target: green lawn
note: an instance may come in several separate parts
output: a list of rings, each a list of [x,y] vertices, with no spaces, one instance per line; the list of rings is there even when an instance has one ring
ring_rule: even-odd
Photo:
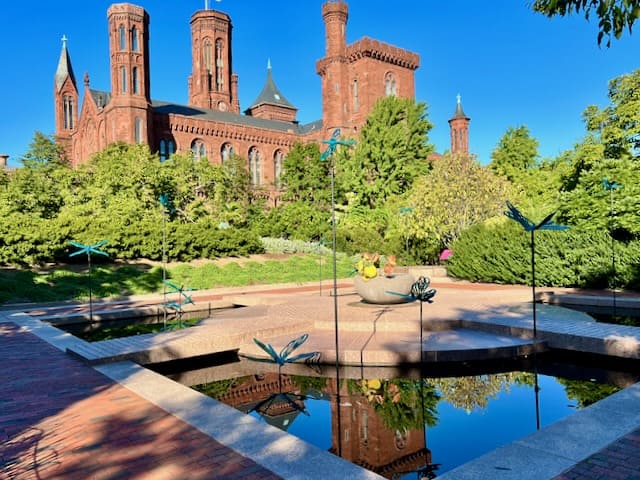
[[[184,264],[168,269],[167,276],[174,283],[196,289],[204,289],[216,287],[315,281],[320,279],[320,272],[324,280],[332,278],[331,256],[322,256],[322,267],[318,255],[298,255],[279,260],[268,260],[264,262],[250,261],[233,261],[222,266],[210,263],[199,266]],[[41,302],[68,300],[87,300],[89,293],[89,276],[86,269],[82,271],[65,266],[45,271],[8,269],[0,269],[0,303]],[[92,294],[94,299],[158,292],[162,292],[162,267],[141,263],[134,265],[125,265],[113,264],[94,266],[91,275]],[[353,260],[341,254],[338,258],[337,271],[338,279],[350,276],[353,270]]]

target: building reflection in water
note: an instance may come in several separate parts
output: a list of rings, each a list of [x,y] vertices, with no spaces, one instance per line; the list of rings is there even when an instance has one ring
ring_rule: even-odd
[[[399,478],[411,472],[423,472],[418,478],[436,478],[426,473],[433,470],[431,453],[426,444],[426,427],[421,413],[414,418],[408,428],[405,423],[396,428],[390,427],[383,417],[376,409],[381,406],[380,401],[392,401],[388,399],[368,398],[361,388],[361,380],[345,380],[340,382],[340,389],[336,378],[300,377],[272,372],[233,379],[216,397],[219,401],[246,413],[256,412],[263,420],[271,425],[287,431],[299,415],[310,415],[304,403],[308,399],[324,399],[330,401],[331,419],[331,452],[349,461],[390,479]],[[409,406],[397,404],[399,409],[407,410]],[[413,406],[413,412],[420,412],[420,406]],[[419,385],[420,381],[413,379],[412,384]],[[414,399],[419,400],[423,395],[416,395]]]

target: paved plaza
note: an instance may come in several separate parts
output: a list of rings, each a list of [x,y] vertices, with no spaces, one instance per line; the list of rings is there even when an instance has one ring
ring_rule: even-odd
[[[0,313],[0,479],[169,479],[382,478],[263,424],[255,425],[252,419],[144,368],[126,358],[93,362],[82,358],[81,341],[37,319],[46,317],[72,315],[87,307],[78,305],[29,307],[29,315],[17,310]],[[640,384],[636,384],[570,417],[439,477],[447,479],[485,478],[506,479],[640,479]],[[532,343],[521,340],[531,331],[530,289],[522,287],[433,282],[438,291],[434,304],[424,305],[425,320],[433,323],[465,320],[457,327],[473,328],[466,334],[449,335],[446,329],[425,332],[424,351],[463,351],[489,348],[492,337],[506,348],[521,348]],[[269,341],[276,346],[290,338],[295,328],[312,328],[307,348],[331,354],[333,297],[328,297],[328,286],[321,297],[315,286],[282,286],[251,291],[198,291],[196,303],[232,301],[253,306],[228,312],[229,337],[220,341],[234,341],[251,354],[249,340],[260,324],[269,324]],[[417,305],[400,307],[394,312],[363,308],[351,294],[349,282],[340,284],[341,345],[345,357],[369,358],[372,364],[416,351]],[[631,330],[566,317],[563,309],[540,306],[538,332],[545,344],[573,341],[584,348],[605,349],[613,354],[637,358],[640,353],[640,335]],[[171,342],[145,340],[138,351],[125,354],[145,358],[170,351]],[[195,339],[181,332],[173,338],[177,349],[200,348]],[[206,336],[205,331],[221,331],[223,319],[217,317],[190,331]],[[151,302],[150,297],[127,302],[127,309]],[[118,305],[110,303],[96,309],[116,310]]]

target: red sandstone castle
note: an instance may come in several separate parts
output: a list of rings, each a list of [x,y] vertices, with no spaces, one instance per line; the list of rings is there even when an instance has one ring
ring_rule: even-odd
[[[269,65],[265,85],[253,104],[242,113],[238,98],[239,80],[232,67],[231,20],[227,14],[209,9],[198,11],[191,17],[192,53],[192,72],[188,79],[189,105],[183,105],[152,99],[149,60],[149,15],[143,8],[127,3],[114,4],[108,10],[111,92],[90,88],[88,74],[84,78],[84,99],[80,108],[78,88],[64,37],[59,63],[54,78],[54,92],[57,141],[62,144],[71,163],[75,166],[113,142],[145,143],[164,160],[175,152],[192,152],[196,158],[206,157],[211,162],[220,163],[234,153],[248,159],[248,167],[253,185],[271,186],[277,183],[286,154],[296,142],[317,141],[328,136],[336,128],[341,128],[344,136],[352,136],[363,125],[376,100],[386,95],[415,98],[414,71],[419,67],[419,55],[366,37],[350,45],[346,44],[347,5],[341,1],[330,1],[321,6],[326,34],[326,54],[315,66],[322,79],[322,119],[302,126],[296,119],[297,110],[275,86]],[[458,97],[457,109],[450,123],[452,152],[468,152],[468,126],[470,119],[464,114]]]

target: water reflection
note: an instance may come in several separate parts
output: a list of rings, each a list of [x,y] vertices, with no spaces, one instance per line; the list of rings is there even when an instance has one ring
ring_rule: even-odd
[[[276,365],[258,364],[244,360],[220,366],[188,369],[166,374],[178,381],[281,429],[286,430],[331,452],[390,479],[435,478],[436,473],[447,471],[473,457],[516,439],[541,426],[539,394],[544,412],[543,426],[594,402],[637,380],[638,374],[572,365],[547,359],[542,361],[496,366],[463,365],[438,367],[440,374],[412,369],[364,368],[342,368],[337,373],[334,367],[320,366],[313,370],[303,365],[287,365],[280,374]],[[561,371],[564,378],[556,379],[548,375]],[[327,433],[320,439],[320,430]]]

